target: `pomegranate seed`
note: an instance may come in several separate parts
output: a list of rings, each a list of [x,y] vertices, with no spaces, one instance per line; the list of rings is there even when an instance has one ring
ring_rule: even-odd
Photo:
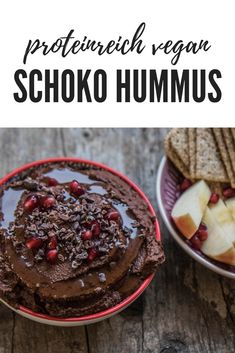
[[[56,261],[58,257],[58,251],[55,249],[51,249],[53,250],[49,250],[47,254],[47,261],[51,263],[52,264],[54,264]]]
[[[220,197],[219,196],[217,193],[212,193],[209,201],[210,203],[215,204],[218,202]]]
[[[85,240],[90,240],[92,237],[93,236],[92,231],[89,230],[85,231],[82,235],[82,239]]]
[[[93,221],[91,227],[92,234],[95,236],[98,236],[100,234],[101,230],[100,224],[96,221]]]
[[[202,242],[197,235],[194,235],[190,240],[192,247],[196,250],[200,250],[201,246],[202,246]]]
[[[208,231],[205,229],[199,229],[197,233],[197,235],[201,241],[205,241],[208,237]]]
[[[180,185],[180,190],[183,191],[187,190],[192,184],[192,182],[188,179],[185,178]]]
[[[76,196],[80,196],[86,192],[84,190],[76,180],[74,180],[69,184],[70,190],[70,192]]]
[[[57,245],[57,239],[54,235],[53,237],[51,237],[47,247],[51,250],[56,249]]]
[[[82,224],[85,228],[90,229],[91,229],[91,227],[94,221],[94,217],[91,216],[87,216],[83,222],[82,220]]]
[[[199,227],[199,230],[207,230],[207,228],[206,224],[202,223],[201,223]]]
[[[107,219],[111,221],[111,220],[116,221],[118,220],[120,216],[119,212],[115,211],[110,211],[109,213],[108,211],[106,218],[107,216]]]
[[[83,224],[82,225],[86,228],[90,229],[91,227],[91,223],[92,225],[91,221],[85,221],[81,223]]]
[[[26,247],[31,250],[38,249],[43,245],[43,241],[41,239],[37,238],[33,238],[29,239],[26,243]]]
[[[223,190],[223,196],[226,198],[230,198],[235,196],[235,189],[229,188],[227,188]]]
[[[41,202],[41,206],[46,209],[48,209],[52,207],[56,204],[56,201],[54,197],[52,196],[46,196],[42,198],[40,204]]]
[[[91,262],[97,257],[98,253],[96,249],[93,248],[89,250],[88,253],[88,261]]]
[[[33,211],[37,206],[38,208],[39,203],[39,199],[37,195],[30,195],[25,199],[24,204],[24,209],[29,212]]]
[[[57,180],[55,178],[47,177],[46,180],[45,180],[48,186],[57,186],[59,184]]]

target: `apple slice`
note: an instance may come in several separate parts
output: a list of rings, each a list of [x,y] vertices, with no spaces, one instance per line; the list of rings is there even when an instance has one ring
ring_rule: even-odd
[[[194,235],[198,228],[201,222],[203,214],[210,198],[211,192],[205,181],[201,180],[194,184],[184,192],[176,202],[173,208],[171,215],[177,227],[188,240]]]
[[[235,197],[228,199],[225,201],[225,203],[230,212],[232,216],[233,220],[235,220]]]
[[[217,221],[215,212],[213,213],[211,209],[207,206],[203,219],[203,223],[205,223],[207,227],[208,231],[208,237],[202,244],[201,251],[209,257],[221,262],[231,265],[235,265],[235,249],[233,245],[233,242],[230,235],[229,237],[221,226]]]
[[[212,204],[209,206],[212,213],[216,219],[217,222],[224,231],[226,234],[227,239],[231,239],[229,240],[235,243],[235,223],[233,219],[232,215],[229,209],[221,199],[219,199],[219,200],[216,204],[212,205]]]

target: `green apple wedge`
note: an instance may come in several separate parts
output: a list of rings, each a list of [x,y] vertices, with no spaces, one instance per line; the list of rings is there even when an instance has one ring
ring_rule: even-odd
[[[202,179],[194,184],[184,192],[176,202],[173,208],[171,216],[175,223],[177,227],[186,238],[189,239],[194,235],[198,228],[200,224],[206,207],[211,196],[211,192],[207,184]]]
[[[234,246],[235,238],[235,224],[228,209],[222,200],[219,200],[217,204],[207,207],[203,219],[203,223],[205,223],[207,227],[208,231],[208,237],[202,244],[201,251],[209,257],[221,262],[231,265],[235,265],[235,250]]]
[[[235,221],[235,197],[233,197],[227,200],[226,201],[225,203],[227,207],[231,213],[232,216],[234,221]]]

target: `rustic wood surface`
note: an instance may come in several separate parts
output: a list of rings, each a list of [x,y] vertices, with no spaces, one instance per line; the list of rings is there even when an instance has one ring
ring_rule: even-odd
[[[231,353],[235,351],[235,282],[221,277],[213,273],[196,263],[177,246],[160,221],[163,239],[167,260],[155,277],[152,283],[140,299],[123,312],[105,321],[85,327],[65,328],[50,327],[35,323],[14,314],[8,309],[0,304],[0,353],[39,353],[50,352],[63,353],[68,352],[75,353],[84,352],[101,353],[124,352],[133,353],[146,352],[162,353],[191,352]],[[157,168],[163,152],[163,138],[167,129],[0,129],[0,150],[1,176],[24,163],[51,156],[71,156],[87,158],[105,163],[127,175],[142,188],[156,208],[155,183]]]

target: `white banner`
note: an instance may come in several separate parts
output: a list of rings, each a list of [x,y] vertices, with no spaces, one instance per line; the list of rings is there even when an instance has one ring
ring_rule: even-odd
[[[234,48],[233,44],[234,22],[234,1],[229,0],[224,3],[214,0],[192,2],[187,0],[177,1],[117,1],[50,1],[42,0],[38,3],[23,0],[1,3],[1,75],[0,88],[1,110],[0,127],[7,127],[133,127],[212,126],[234,126]]]

